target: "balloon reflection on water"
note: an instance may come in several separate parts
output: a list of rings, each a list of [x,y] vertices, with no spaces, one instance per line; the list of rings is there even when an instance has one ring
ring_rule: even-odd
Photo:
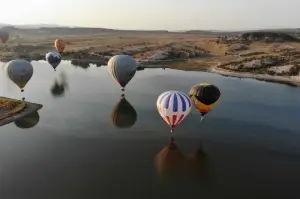
[[[171,181],[183,179],[194,179],[207,182],[211,181],[212,175],[212,165],[207,155],[204,151],[201,144],[198,149],[187,156],[183,154],[175,142],[174,138],[171,137],[168,144],[162,149],[158,153],[155,157],[155,167],[160,180],[165,181]]]
[[[203,180],[208,181],[211,179],[212,175],[212,165],[209,157],[205,152],[203,149],[203,147],[201,143],[197,150],[188,155],[188,166],[189,176],[191,176],[193,178],[199,179]]]
[[[167,145],[156,155],[155,160],[155,166],[159,176],[162,180],[174,180],[174,178],[176,178],[184,176],[185,168],[187,163],[186,158],[184,155],[177,146],[173,137],[172,137]]]
[[[38,111],[34,112],[14,121],[14,124],[19,128],[25,129],[32,128],[37,125],[40,119],[39,113],[37,112]]]
[[[119,128],[129,128],[133,126],[136,123],[137,119],[137,113],[133,106],[129,103],[125,97],[126,96],[122,96],[120,100],[113,109],[111,113],[111,120],[114,125],[115,126]]]
[[[68,87],[67,79],[65,74],[63,73],[61,73],[59,77],[55,79],[54,84],[50,89],[52,96],[56,97],[60,97],[64,95],[65,93],[65,91]]]

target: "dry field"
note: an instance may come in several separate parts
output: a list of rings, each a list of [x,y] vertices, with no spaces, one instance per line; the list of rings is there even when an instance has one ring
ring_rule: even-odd
[[[283,51],[287,48],[293,48],[294,51],[300,51],[300,43],[285,42],[277,43],[255,42],[242,46],[244,48],[239,48],[239,44],[235,44],[217,43],[217,36],[207,36],[187,34],[171,34],[167,33],[163,34],[119,34],[115,33],[113,34],[86,36],[65,36],[61,37],[57,36],[53,37],[33,36],[21,36],[17,38],[12,37],[6,44],[0,46],[0,58],[3,62],[18,58],[39,59],[43,59],[47,52],[55,50],[54,45],[54,40],[58,38],[63,39],[66,43],[66,48],[62,58],[72,60],[76,59],[85,60],[103,60],[105,57],[105,61],[115,54],[128,54],[134,56],[138,61],[147,60],[152,64],[153,61],[150,57],[160,51],[168,51],[169,57],[159,60],[155,60],[155,64],[165,67],[187,70],[204,70],[217,65],[245,59],[260,59],[265,56],[281,56]]]

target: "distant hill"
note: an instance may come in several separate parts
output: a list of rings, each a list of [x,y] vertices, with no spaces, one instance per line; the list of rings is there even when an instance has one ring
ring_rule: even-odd
[[[33,24],[29,25],[14,25],[14,27],[19,28],[33,29],[36,28],[46,28],[44,27],[51,28],[59,27],[63,27],[65,26],[61,26],[54,24]]]
[[[76,27],[70,27],[62,26],[54,24],[30,24],[20,25],[0,24],[0,27],[4,27],[9,30],[10,34],[27,35],[42,35],[47,36],[62,35],[60,36],[67,35],[73,36],[79,35],[83,35],[90,36],[88,35],[109,34],[193,34],[197,35],[218,36],[231,36],[241,34],[246,34],[250,32],[260,32],[283,33],[291,35],[300,34],[300,28],[282,29],[265,30],[243,31],[228,31],[206,30],[196,30],[178,31],[156,30],[122,30],[103,28],[98,28]]]
[[[255,32],[250,32],[244,33],[240,36],[245,40],[257,41],[262,40],[277,41],[294,42],[299,42],[300,40],[297,38],[289,34],[282,32],[273,32],[257,31]]]
[[[18,25],[4,24],[0,24],[0,27],[5,27],[9,26],[22,29],[22,28],[29,29],[33,29],[46,27],[50,28],[57,27],[64,27],[66,26],[62,26],[54,24],[30,24]]]
[[[191,34],[202,34],[217,35],[221,35],[219,34],[228,35],[238,33],[237,31],[220,31],[210,30],[212,31],[206,30],[186,30],[188,31],[184,31],[184,33]]]
[[[25,24],[22,28],[14,26],[4,26],[3,28],[7,29],[12,35],[21,35],[40,36],[38,35],[47,36],[53,36],[57,35],[64,36],[80,36],[78,35],[85,36],[95,35],[108,34],[160,34],[164,33],[164,34],[168,33],[168,31],[162,30],[146,31],[148,30],[119,30],[113,29],[99,28],[95,28],[73,27],[38,27],[36,24],[34,27],[30,27],[26,25]]]
[[[274,32],[289,33],[300,33],[300,28],[287,28],[283,29],[263,29],[259,30],[245,31],[243,32],[255,32],[253,31],[258,32]]]
[[[268,33],[266,32],[273,33],[281,33],[292,34],[292,35],[296,34],[300,34],[300,28],[291,28],[289,29],[266,29],[256,30],[252,30],[230,31],[218,31],[214,30],[210,31],[198,30],[194,30],[182,31],[182,33],[191,34],[196,34],[209,35],[224,36],[228,36],[241,34],[255,32],[263,32]]]

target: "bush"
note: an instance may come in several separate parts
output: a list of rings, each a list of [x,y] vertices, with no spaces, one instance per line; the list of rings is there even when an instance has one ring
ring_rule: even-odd
[[[267,74],[274,76],[276,73],[273,71],[267,71]]]
[[[298,66],[293,66],[290,70],[288,74],[288,75],[292,76],[296,76],[299,75],[300,67]]]

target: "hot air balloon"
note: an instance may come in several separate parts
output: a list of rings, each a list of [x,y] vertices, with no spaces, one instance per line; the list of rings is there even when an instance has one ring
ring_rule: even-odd
[[[61,55],[57,52],[48,52],[46,55],[46,59],[50,65],[54,68],[55,71],[56,69],[56,67],[60,64],[61,60]]]
[[[211,84],[207,83],[200,83],[200,84],[193,86],[190,90],[189,95],[194,104],[196,108],[201,114],[201,122],[204,118],[204,115],[211,111],[217,104],[220,98],[221,94],[220,90],[215,86]]]
[[[133,126],[137,120],[137,113],[133,106],[127,101],[125,97],[122,97],[121,99],[112,111],[111,116],[111,120],[116,127],[121,128],[129,128]]]
[[[22,92],[24,91],[23,89],[31,78],[33,74],[33,67],[30,62],[20,59],[16,59],[18,60],[13,60],[8,62],[5,67],[6,67],[7,73],[10,79],[20,88]]]
[[[36,112],[38,111],[34,112],[24,117],[23,117],[20,119],[15,120],[14,123],[16,126],[23,129],[32,128],[38,124],[40,117],[38,112]]]
[[[156,103],[158,111],[160,115],[170,127],[171,128],[171,132],[173,132],[174,128],[183,121],[190,112],[191,111],[192,103],[190,99],[185,93],[178,91],[166,91],[159,96]]]
[[[170,141],[167,146],[166,146],[156,155],[155,160],[155,167],[160,178],[164,180],[174,180],[174,178],[179,178],[183,176],[184,176],[187,164],[187,160],[183,154],[177,146],[173,138],[171,138]]]
[[[137,65],[136,61],[132,56],[124,55],[114,55],[108,62],[108,70],[111,76],[119,83],[122,88],[122,90],[123,92],[125,87],[133,77],[135,74],[137,69]]]
[[[56,49],[59,53],[63,53],[66,45],[65,45],[64,41],[60,39],[56,39],[54,43]]]
[[[0,39],[2,43],[6,43],[9,38],[9,34],[8,31],[2,28],[0,28]]]

